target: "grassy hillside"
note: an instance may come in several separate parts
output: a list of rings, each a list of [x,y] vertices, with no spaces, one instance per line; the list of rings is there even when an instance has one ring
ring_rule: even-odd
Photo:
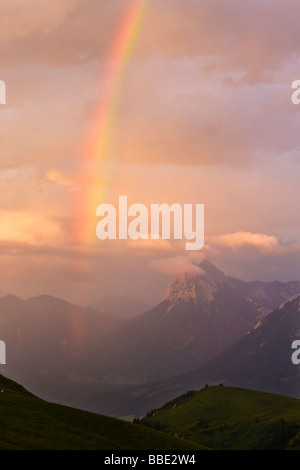
[[[205,388],[197,392],[190,392],[168,403],[158,410],[152,410],[141,422],[142,424],[190,439],[208,446],[214,449],[300,449],[300,400],[272,394],[222,386],[214,386]]]
[[[164,433],[119,420],[43,401],[29,393],[21,386],[10,380],[0,376],[0,420],[1,424],[0,439],[0,450],[11,449],[48,449],[52,450],[57,449],[69,450],[67,449],[86,450],[93,449],[116,450],[126,449],[131,450],[179,450],[204,449],[203,446],[173,437]]]

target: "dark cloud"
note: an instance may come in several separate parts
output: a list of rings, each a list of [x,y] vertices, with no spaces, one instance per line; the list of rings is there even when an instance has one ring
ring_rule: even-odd
[[[111,43],[122,19],[126,6],[124,2],[112,0],[108,2],[91,0],[67,0],[63,2],[59,0],[44,0],[42,4],[36,0],[30,0],[31,8],[21,0],[11,2],[6,0],[0,6],[2,27],[0,35],[1,40],[0,55],[2,65],[11,65],[25,63],[31,63],[42,64],[50,67],[84,63],[96,58],[100,60],[107,57]]]
[[[252,83],[270,78],[267,72],[276,70],[293,54],[298,54],[298,47],[300,36],[298,21],[300,6],[296,0],[290,0],[288,4],[280,0],[253,0],[250,4],[236,0],[184,0],[169,0],[159,1],[153,0],[140,40],[139,53],[159,53],[169,57],[196,56],[210,56],[214,58],[214,67],[242,70],[246,73],[244,79]],[[42,63],[49,66],[66,65],[98,59],[105,59],[119,30],[129,3],[121,0],[100,1],[96,0],[69,0],[62,2],[55,0],[44,0],[42,4],[35,0],[30,0],[31,9],[20,0],[9,1],[3,0],[1,7],[0,57],[2,65],[24,62]]]

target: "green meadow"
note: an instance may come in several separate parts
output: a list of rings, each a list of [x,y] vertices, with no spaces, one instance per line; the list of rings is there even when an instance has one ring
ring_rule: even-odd
[[[201,450],[205,447],[161,432],[116,419],[44,401],[27,392],[24,388],[12,381],[0,376],[0,420],[1,424],[0,439],[0,450],[127,450]]]
[[[146,426],[201,443],[215,449],[271,450],[290,449],[300,450],[300,400],[263,392],[220,386],[207,387],[199,391],[192,391],[171,401],[158,410],[152,410],[140,423]]]

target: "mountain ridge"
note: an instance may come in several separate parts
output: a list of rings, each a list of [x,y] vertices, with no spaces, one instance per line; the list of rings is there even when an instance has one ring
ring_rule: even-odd
[[[222,383],[228,386],[244,388],[300,398],[300,367],[293,364],[291,360],[292,351],[290,346],[294,340],[300,338],[300,294],[297,294],[284,302],[265,317],[246,334],[232,345],[201,366],[169,379],[127,388],[116,388],[108,393],[104,391],[94,393],[84,405],[96,410],[98,406],[106,406],[106,412],[109,413],[113,410],[140,415],[152,408],[156,408],[175,397],[193,389],[199,389],[207,384],[212,385]]]
[[[109,360],[104,360],[100,366],[102,381],[107,383],[112,380],[122,383],[136,383],[151,382],[177,375],[204,363],[228,347],[248,332],[271,311],[275,300],[280,303],[296,290],[300,292],[300,281],[280,285],[282,290],[277,293],[277,284],[258,282],[249,283],[228,276],[209,261],[204,259],[192,272],[184,274],[170,284],[162,301],[150,310],[130,320],[117,331],[108,348]]]
[[[269,314],[274,303],[281,304],[290,295],[300,291],[300,281],[292,281],[287,283],[255,281],[249,283],[228,276],[207,260],[190,273],[183,275],[171,283],[162,302],[151,309],[127,321],[121,320],[87,307],[77,306],[51,296],[36,296],[25,301],[12,297],[0,298],[0,313],[1,339],[7,342],[8,362],[6,369],[12,379],[17,380],[47,399],[65,403],[88,403],[90,398],[97,409],[97,393],[110,401],[107,391],[113,390],[112,397],[117,387],[145,386],[147,390],[160,381],[169,381],[191,371],[204,366],[215,357],[224,352],[242,338]]]
[[[1,426],[0,445],[0,450],[114,450],[190,450],[194,449],[203,450],[209,449],[197,443],[179,439],[161,432],[145,428],[117,419],[45,401],[33,395],[22,386],[0,375],[0,386],[1,390],[0,411]]]

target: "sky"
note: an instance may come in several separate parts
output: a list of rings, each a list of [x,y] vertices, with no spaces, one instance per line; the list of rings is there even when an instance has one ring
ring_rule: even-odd
[[[291,102],[291,83],[300,78],[300,32],[298,22],[300,6],[298,1],[264,0],[245,2],[233,0],[64,0],[0,0],[0,80],[6,81],[6,105],[0,105],[0,290],[25,297],[46,293],[84,304],[103,296],[128,294],[154,304],[162,298],[170,281],[207,257],[228,274],[247,280],[300,280],[300,219],[299,215],[300,129],[300,109]],[[129,204],[205,204],[205,242],[202,250],[191,252],[185,250],[183,240],[99,240],[96,236],[96,207],[103,203],[116,204],[120,195],[127,195]]]

